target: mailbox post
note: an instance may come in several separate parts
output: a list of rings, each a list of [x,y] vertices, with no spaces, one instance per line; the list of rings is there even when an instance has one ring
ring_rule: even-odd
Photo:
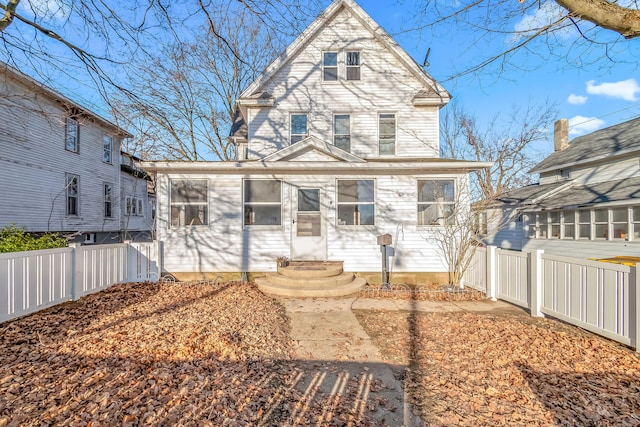
[[[382,286],[386,286],[390,285],[389,280],[388,260],[387,251],[387,246],[392,244],[392,237],[389,233],[377,236],[377,244],[381,246],[382,260]]]

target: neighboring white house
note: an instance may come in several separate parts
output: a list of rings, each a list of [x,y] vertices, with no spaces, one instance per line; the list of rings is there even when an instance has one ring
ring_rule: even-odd
[[[116,242],[122,238],[123,228],[120,153],[122,139],[130,136],[127,132],[87,109],[5,64],[0,64],[0,167],[0,196],[4,203],[0,204],[0,228],[14,224],[31,232],[59,232],[76,241],[87,243]],[[145,186],[144,205],[148,205]]]
[[[640,117],[632,120],[576,138],[568,143],[568,124],[566,120],[555,122],[555,151],[529,172],[541,174],[539,183],[511,191],[503,196],[487,211],[489,234],[484,242],[500,247],[527,251],[542,249],[549,253],[588,258],[599,258],[617,256],[640,256]]]
[[[164,245],[164,270],[173,273],[241,272],[275,271],[277,257],[284,256],[294,260],[343,260],[346,272],[380,272],[382,255],[376,237],[387,232],[394,237],[393,272],[447,272],[435,242],[429,239],[444,221],[448,221],[461,194],[468,193],[468,172],[490,164],[439,159],[439,111],[450,99],[450,95],[352,0],[334,1],[238,99],[239,112],[230,137],[238,145],[238,162],[143,162],[142,168],[157,175],[158,218],[157,235]]]

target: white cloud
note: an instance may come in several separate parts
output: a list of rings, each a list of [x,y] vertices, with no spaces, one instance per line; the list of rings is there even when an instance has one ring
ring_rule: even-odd
[[[567,99],[568,104],[578,105],[586,104],[588,97],[579,95],[572,94],[571,93]]]
[[[535,10],[534,14],[525,14],[520,21],[514,25],[514,30],[515,34],[508,40],[512,43],[523,37],[530,36],[539,29],[549,26],[553,22],[557,21],[560,17],[566,14],[566,11],[556,3],[552,1],[548,1],[543,3],[540,7]],[[559,29],[555,29],[555,34],[563,38],[568,38],[574,31],[570,25]]]
[[[605,125],[604,121],[595,117],[586,117],[578,115],[570,118],[568,122],[569,126],[569,134],[575,136],[579,136],[596,130],[600,128]]]
[[[627,80],[615,82],[606,82],[598,84],[593,80],[586,82],[586,92],[593,95],[601,95],[613,98],[617,98],[629,101],[637,101],[640,94],[640,86],[635,79],[632,78]]]

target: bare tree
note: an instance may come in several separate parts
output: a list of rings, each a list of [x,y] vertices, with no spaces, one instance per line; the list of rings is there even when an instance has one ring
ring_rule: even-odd
[[[474,116],[466,112],[454,103],[445,112],[441,121],[441,153],[443,157],[488,162],[494,162],[490,169],[475,171],[472,183],[472,198],[493,201],[509,189],[517,188],[530,183],[531,176],[527,173],[541,157],[534,144],[548,141],[550,127],[557,115],[556,107],[547,103],[539,105],[530,104],[524,107],[513,106],[507,119],[497,114],[487,125],[481,125]]]
[[[464,34],[465,40],[474,40],[466,47],[460,68],[453,70],[443,82],[469,74],[487,73],[497,77],[508,68],[527,69],[527,58],[533,57],[537,60],[564,59],[571,65],[582,67],[593,62],[601,63],[607,58],[612,65],[637,53],[637,43],[632,44],[631,39],[640,37],[640,5],[637,0],[621,2],[616,0],[517,0],[477,0],[457,2],[430,1],[414,3],[415,11],[405,26],[404,32],[418,33],[427,38],[429,33],[440,38]]]
[[[220,49],[242,61],[244,56],[234,49],[228,35],[220,25],[224,18],[243,12],[252,18],[257,25],[269,33],[278,46],[299,32],[320,10],[321,0],[307,0],[303,2],[291,2],[287,0],[224,0],[172,1],[142,0],[103,2],[87,0],[0,0],[0,60],[53,87],[64,89],[63,82],[74,82],[79,85],[90,85],[92,90],[99,90],[107,104],[113,90],[128,92],[127,77],[131,72],[131,65],[151,61],[158,56],[159,47],[171,44],[191,43],[203,26],[207,26],[208,36],[218,39]]]
[[[234,158],[234,146],[227,139],[235,113],[237,99],[241,92],[278,53],[278,44],[254,17],[244,12],[232,18],[217,18],[221,23],[212,23],[210,27],[215,26],[218,35],[214,36],[205,29],[204,34],[192,42],[169,46],[163,51],[163,55],[147,65],[142,64],[134,74],[130,75],[130,92],[114,96],[118,100],[112,109],[120,125],[124,125],[136,135],[134,153],[143,158],[156,157],[186,160],[228,160]]]

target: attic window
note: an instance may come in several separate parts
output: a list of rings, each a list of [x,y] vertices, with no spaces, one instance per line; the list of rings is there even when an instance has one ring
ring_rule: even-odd
[[[359,51],[347,51],[346,54],[346,80],[361,80],[361,59]]]
[[[323,52],[323,81],[338,81],[338,67],[337,60],[338,52]]]
[[[560,169],[560,172],[559,172],[561,179],[569,179],[571,175],[571,170],[569,169]]]

